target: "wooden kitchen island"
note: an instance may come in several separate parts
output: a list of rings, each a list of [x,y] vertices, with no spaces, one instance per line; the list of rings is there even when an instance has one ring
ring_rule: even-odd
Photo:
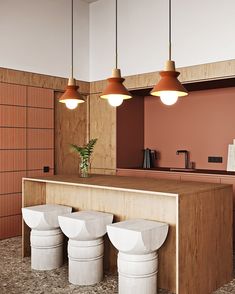
[[[178,294],[210,294],[215,290],[232,279],[232,213],[233,209],[232,190],[232,185],[212,183],[190,182],[145,178],[97,175],[93,175],[88,178],[80,178],[76,176],[61,176],[57,175],[45,178],[23,178],[23,207],[48,203],[53,203],[72,206],[74,211],[90,209],[114,214],[114,222],[135,218],[142,218],[169,223],[170,227],[166,241],[159,251],[158,287],[166,289]],[[116,271],[116,258],[117,253],[106,236],[105,245],[105,271]],[[23,256],[30,256],[29,228],[23,223]]]

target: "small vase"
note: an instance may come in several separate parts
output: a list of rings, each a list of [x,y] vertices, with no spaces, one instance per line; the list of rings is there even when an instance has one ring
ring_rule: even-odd
[[[80,164],[80,177],[84,178],[89,177],[89,172],[88,174],[89,166],[89,162],[87,161],[82,161]]]

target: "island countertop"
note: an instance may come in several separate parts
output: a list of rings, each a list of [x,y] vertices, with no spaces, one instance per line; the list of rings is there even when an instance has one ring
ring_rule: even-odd
[[[158,194],[162,194],[175,197],[178,196],[212,190],[221,189],[230,185],[226,184],[210,183],[203,182],[183,181],[163,179],[141,178],[123,176],[101,175],[96,174],[92,174],[87,178],[82,178],[77,175],[56,175],[47,177],[23,178],[23,180],[57,184],[70,185],[85,187],[93,186],[95,188],[129,191],[135,191],[141,193]]]

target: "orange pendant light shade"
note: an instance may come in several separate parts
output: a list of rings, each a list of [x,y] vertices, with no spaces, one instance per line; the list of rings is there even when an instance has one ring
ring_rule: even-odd
[[[181,74],[175,70],[175,62],[171,60],[171,0],[169,0],[169,60],[166,61],[165,70],[160,72],[160,77],[161,77],[160,81],[156,84],[150,94],[154,96],[159,96],[161,101],[166,105],[172,105],[176,103],[178,99],[178,97],[180,97],[188,95],[188,92],[180,82],[177,77]]]
[[[108,83],[107,87],[103,90],[103,92],[100,97],[104,99],[107,99],[110,105],[114,106],[118,106],[122,104],[123,100],[132,98],[131,94],[129,92],[125,87],[123,84],[123,83],[125,79],[121,77],[121,74],[120,69],[114,69],[112,75],[112,77],[107,79]]]
[[[79,87],[76,84],[76,82],[74,78],[73,77],[73,15],[74,13],[73,8],[74,0],[71,0],[71,75],[69,79],[68,84],[63,95],[60,97],[59,102],[65,104],[67,108],[71,109],[75,109],[78,105],[79,104],[85,102],[85,101],[81,94],[77,91]]]
[[[159,73],[161,77],[160,81],[156,84],[151,92],[151,95],[156,96],[161,96],[165,93],[162,92],[175,92],[179,98],[180,97],[188,95],[188,92],[178,79],[177,79],[180,74],[179,72],[175,70],[174,62],[172,61],[168,61],[167,63],[166,70],[162,71]]]
[[[75,85],[75,79],[71,78],[70,78],[64,94],[60,97],[59,102],[64,103],[65,103],[66,107],[70,109],[75,109],[80,103],[84,103],[85,101],[80,93],[77,91],[79,87]]]
[[[121,77],[121,72],[119,68],[118,70],[118,37],[118,31],[117,33],[118,26],[117,21],[118,19],[117,14],[118,10],[117,3],[118,5],[117,0],[115,0],[115,67],[112,72],[112,77],[111,77],[107,79],[108,83],[106,87],[103,91],[100,97],[104,99],[107,99],[110,105],[114,107],[120,106],[124,100],[132,98],[131,94],[129,92],[125,87],[123,83],[125,79]]]

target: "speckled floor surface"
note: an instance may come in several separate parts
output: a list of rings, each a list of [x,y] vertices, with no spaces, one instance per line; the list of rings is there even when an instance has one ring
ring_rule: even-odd
[[[94,286],[75,286],[70,284],[67,279],[67,265],[55,270],[49,271],[37,271],[31,270],[30,263],[30,258],[21,259],[21,238],[19,237],[0,241],[0,294],[51,294],[58,293],[89,294],[93,294],[97,293],[102,294],[113,294],[118,293],[117,286],[117,275],[106,275],[102,282]],[[214,294],[228,294],[235,293],[235,278],[233,281],[213,293]],[[163,290],[159,290],[158,294],[172,294]]]

